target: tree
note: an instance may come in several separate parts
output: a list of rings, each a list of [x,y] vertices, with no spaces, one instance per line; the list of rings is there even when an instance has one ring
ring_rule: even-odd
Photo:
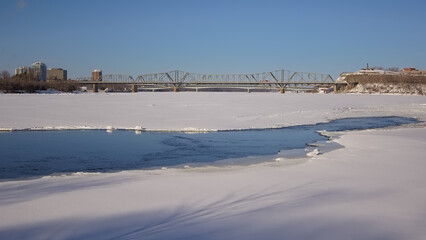
[[[387,69],[387,71],[391,71],[398,72],[399,70],[399,68],[397,67],[391,67]]]
[[[0,79],[5,79],[10,78],[11,75],[10,74],[7,70],[3,70],[0,74]]]

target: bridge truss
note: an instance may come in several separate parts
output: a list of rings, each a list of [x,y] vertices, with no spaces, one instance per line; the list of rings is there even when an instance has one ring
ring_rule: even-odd
[[[238,86],[247,85],[251,86],[254,85],[271,85],[279,87],[283,87],[294,84],[307,84],[334,83],[334,79],[328,74],[297,72],[286,70],[279,70],[268,72],[249,74],[204,74],[192,73],[176,70],[174,71],[160,73],[139,75],[135,80],[135,82],[139,83],[170,86],[177,87],[197,85],[240,85]]]
[[[109,74],[101,76],[98,80],[94,81],[89,78],[76,78],[82,84],[125,84],[132,85],[132,89],[137,91],[137,86],[141,86],[145,88],[174,88],[175,90],[179,88],[268,88],[279,88],[281,92],[286,88],[309,86],[330,86],[336,83],[329,74],[301,72],[296,72],[283,69],[269,72],[246,74],[206,74],[192,73],[178,70],[160,73],[138,75],[135,79],[131,76],[123,74]]]

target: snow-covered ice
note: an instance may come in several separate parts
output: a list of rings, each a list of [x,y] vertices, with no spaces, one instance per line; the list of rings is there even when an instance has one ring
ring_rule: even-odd
[[[316,155],[300,164],[287,164],[285,158],[279,155],[279,161],[245,166],[144,170],[96,174],[82,173],[65,176],[50,176],[32,180],[0,182],[0,239],[7,239],[390,239],[426,239],[426,189],[424,185],[426,178],[426,128],[421,125],[395,129],[370,130],[340,133],[332,139],[345,147]],[[368,95],[345,95],[246,93],[138,93],[131,94],[29,95],[0,95],[0,128],[8,129],[78,128],[83,125],[88,128],[162,130],[205,130],[277,127],[321,122],[337,118],[363,116],[405,116],[426,120],[426,96]]]
[[[410,115],[421,118],[426,110],[424,96],[361,95],[308,94],[246,93],[196,93],[192,92],[170,93],[158,93],[142,92],[133,94],[125,93],[69,94],[32,94],[14,95],[4,94],[0,95],[0,129],[133,129],[140,127],[145,130],[155,130],[202,131],[224,129],[238,129],[276,127],[324,122],[331,119],[356,116],[369,116]]]

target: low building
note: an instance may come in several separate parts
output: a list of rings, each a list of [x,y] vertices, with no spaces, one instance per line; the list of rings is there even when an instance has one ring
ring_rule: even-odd
[[[410,68],[412,67],[408,68],[403,68],[402,72],[403,71],[404,72],[415,71],[419,71],[415,68]]]
[[[65,70],[61,68],[52,68],[47,70],[47,80],[50,81],[62,81],[67,80],[67,70]]]
[[[101,70],[96,69],[92,71],[91,77],[92,81],[101,81],[102,79],[101,80],[102,74],[102,70]]]
[[[409,67],[411,68],[404,68],[401,70],[401,74],[402,73],[406,75],[424,75],[422,76],[426,75],[426,71],[422,71],[415,68]]]

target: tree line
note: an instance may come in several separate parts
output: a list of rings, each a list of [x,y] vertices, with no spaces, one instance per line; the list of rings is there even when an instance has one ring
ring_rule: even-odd
[[[63,92],[72,92],[78,90],[78,85],[71,81],[41,81],[37,80],[33,74],[23,74],[11,76],[9,72],[5,70],[0,72],[0,91],[7,93],[34,93],[38,91],[44,91],[50,89],[52,89]]]

